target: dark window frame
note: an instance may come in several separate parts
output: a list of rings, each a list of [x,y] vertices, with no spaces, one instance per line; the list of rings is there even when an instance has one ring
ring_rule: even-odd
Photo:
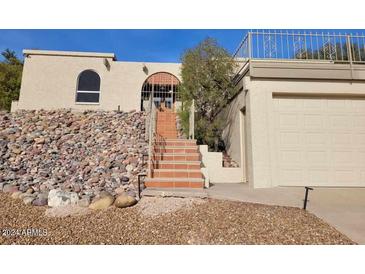
[[[100,104],[101,86],[101,78],[99,74],[94,70],[90,69],[86,69],[81,72],[78,76],[77,81],[77,85],[75,99],[75,103],[78,104]],[[97,76],[98,78],[91,79],[91,81],[95,81],[95,83],[91,83],[93,85],[96,85],[97,87],[90,86],[90,90],[86,89],[88,88],[83,88],[79,89],[81,76],[82,77],[84,73],[91,73],[89,72],[93,72],[87,76],[87,75],[84,77],[93,77]],[[85,82],[82,84],[88,86],[86,85],[91,84],[87,82]]]

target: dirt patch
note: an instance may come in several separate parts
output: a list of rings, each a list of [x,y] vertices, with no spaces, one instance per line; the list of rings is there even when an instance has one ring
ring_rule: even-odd
[[[137,208],[142,215],[149,217],[154,217],[184,209],[188,210],[194,205],[203,204],[201,203],[207,202],[202,199],[190,198],[177,198],[169,197],[165,198],[155,197],[145,197],[138,203]]]
[[[61,217],[76,216],[80,216],[85,215],[91,213],[91,210],[88,208],[82,207],[75,205],[64,205],[66,206],[62,206],[53,208],[47,208],[45,211],[45,216],[48,217]]]

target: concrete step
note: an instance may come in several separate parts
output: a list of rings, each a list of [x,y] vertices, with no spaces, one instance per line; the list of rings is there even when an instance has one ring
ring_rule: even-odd
[[[202,188],[153,188],[149,187],[149,188],[144,189],[141,194],[142,196],[149,197],[167,197],[188,198],[201,198],[203,199],[208,198],[208,191]]]
[[[204,186],[204,179],[194,178],[146,178],[145,181],[145,186],[148,188],[152,187],[152,188],[156,187],[157,188],[165,188],[163,187],[170,188],[203,188]]]
[[[152,177],[155,178],[199,178],[203,178],[203,176],[200,170],[191,170],[185,169],[187,170],[177,169],[154,169],[152,172]]]

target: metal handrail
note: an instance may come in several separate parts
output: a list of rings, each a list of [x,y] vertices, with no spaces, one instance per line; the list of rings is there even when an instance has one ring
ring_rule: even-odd
[[[153,150],[156,128],[156,107],[154,103],[153,102],[152,96],[150,96],[149,109],[149,144],[148,163],[148,177],[151,177],[152,173]]]
[[[238,47],[233,54],[232,57],[238,65],[237,70],[232,80],[235,82],[243,76],[247,70],[244,69],[251,60],[263,60],[288,61],[326,62],[344,64],[349,64],[351,69],[351,75],[353,72],[353,64],[361,64],[365,65],[365,35],[353,34],[318,33],[306,32],[297,32],[285,30],[269,30],[267,31],[263,30],[261,31],[249,31],[240,43]]]
[[[237,60],[253,59],[298,60],[328,60],[338,62],[351,63],[349,62],[365,63],[365,35],[353,34],[349,34],[321,33],[309,31],[301,32],[297,32],[285,30],[269,30],[267,31],[263,30],[261,31],[249,31],[240,43],[238,47],[231,57]]]

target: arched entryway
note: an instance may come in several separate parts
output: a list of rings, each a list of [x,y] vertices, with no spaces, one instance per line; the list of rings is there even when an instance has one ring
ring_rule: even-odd
[[[143,84],[141,92],[141,110],[145,110],[151,95],[153,95],[152,99],[156,106],[160,106],[162,104],[169,108],[173,107],[176,101],[179,101],[179,96],[178,87],[180,83],[179,79],[171,73],[163,72],[159,72],[154,74],[153,74],[148,77]]]

